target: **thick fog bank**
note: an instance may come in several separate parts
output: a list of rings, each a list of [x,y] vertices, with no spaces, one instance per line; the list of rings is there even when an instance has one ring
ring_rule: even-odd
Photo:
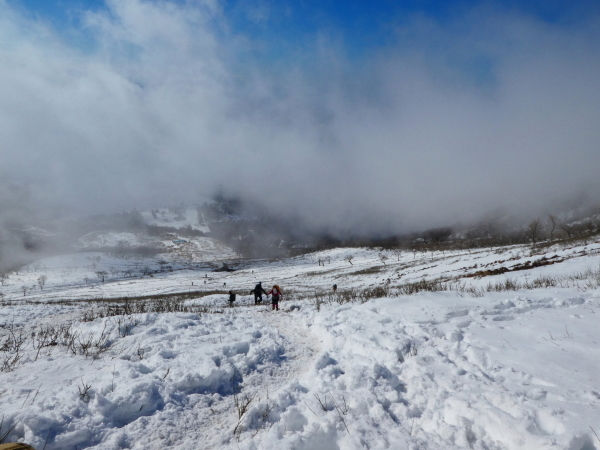
[[[48,24],[29,18],[0,0],[0,178],[42,192],[28,201],[35,211],[53,203],[85,214],[190,202],[219,190],[260,204],[277,216],[299,218],[310,228],[341,235],[383,235],[475,221],[498,209],[516,217],[534,217],[562,207],[583,193],[593,200],[600,194],[597,171],[600,166],[600,53],[597,16],[575,27],[547,24],[528,16],[493,7],[477,8],[443,25],[420,17],[396,26],[394,43],[363,56],[350,55],[344,44],[323,30],[283,59],[261,53],[261,42],[233,31],[218,2],[108,1],[105,10],[82,13],[82,27],[60,35]],[[2,226],[10,222],[3,211]],[[27,218],[30,212],[13,212]]]

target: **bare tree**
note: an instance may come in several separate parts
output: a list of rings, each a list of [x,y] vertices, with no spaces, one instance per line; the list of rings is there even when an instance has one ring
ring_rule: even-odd
[[[23,291],[24,298],[26,296],[28,291],[28,287],[24,285],[21,288]]]
[[[568,224],[564,224],[559,226],[560,229],[565,232],[565,233],[569,239],[572,237],[574,230],[573,231],[573,226]]]
[[[351,264],[352,265],[353,265],[352,260],[355,258],[351,255],[349,255],[344,258],[344,260],[345,260]]]
[[[0,273],[0,283],[3,287],[6,284],[9,278],[9,274],[7,273]]]
[[[396,256],[399,262],[402,255],[403,251],[402,248],[398,247],[392,249],[392,253]]]
[[[550,226],[550,240],[552,243],[553,239],[553,235],[555,230],[557,226],[557,219],[555,215],[551,214],[550,214],[547,219]]]
[[[105,282],[105,279],[107,275],[107,272],[105,271],[97,271],[96,274],[98,278],[99,279],[103,282]]]
[[[43,290],[44,286],[45,285],[47,280],[47,276],[46,275],[42,275],[38,277],[37,281],[39,286],[40,286],[40,290]]]
[[[385,265],[386,265],[386,262],[388,258],[384,253],[379,253],[379,258],[381,262]]]
[[[527,226],[526,231],[526,235],[531,241],[535,247],[536,242],[540,236],[542,229],[542,223],[539,218],[531,221]]]

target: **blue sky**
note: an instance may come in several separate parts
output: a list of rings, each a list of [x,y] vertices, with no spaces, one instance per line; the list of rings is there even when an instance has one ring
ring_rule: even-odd
[[[264,41],[269,52],[279,54],[294,46],[313,40],[316,33],[324,33],[340,39],[350,54],[367,52],[394,44],[397,38],[393,32],[396,27],[416,17],[426,18],[440,24],[451,21],[475,8],[492,7],[514,13],[522,14],[552,25],[577,28],[581,22],[600,11],[600,2],[591,0],[566,1],[562,0],[505,0],[489,1],[467,0],[307,0],[226,0],[219,3],[233,32]],[[97,11],[105,9],[104,0],[7,0],[8,4],[17,7],[27,15],[51,23],[60,33],[79,29],[82,12],[88,10]],[[172,0],[176,3],[183,3],[179,0]]]

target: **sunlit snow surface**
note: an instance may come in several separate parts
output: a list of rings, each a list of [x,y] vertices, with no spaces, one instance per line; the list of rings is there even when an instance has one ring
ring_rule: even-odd
[[[245,261],[236,272],[212,272],[208,266],[172,263],[172,269],[148,276],[123,276],[120,267],[161,267],[155,259],[125,260],[98,253],[81,253],[42,260],[12,275],[2,288],[5,306],[0,308],[0,346],[11,328],[26,334],[36,325],[72,323],[81,338],[108,332],[110,349],[96,358],[70,354],[63,346],[48,347],[39,352],[28,342],[14,371],[0,372],[0,414],[4,416],[0,437],[14,425],[7,441],[23,440],[39,449],[195,448],[268,449],[551,449],[590,450],[600,448],[593,430],[600,434],[600,290],[584,281],[566,287],[485,293],[481,298],[455,292],[431,292],[346,304],[321,304],[319,312],[313,300],[282,300],[280,312],[272,312],[269,305],[254,306],[249,291],[257,281],[306,294],[329,290],[335,282],[340,289],[365,287],[437,278],[449,278],[556,256],[560,263],[494,276],[462,279],[478,287],[507,279],[526,281],[542,276],[568,276],[600,265],[599,244],[563,248],[556,246],[534,255],[525,247],[466,252],[393,255],[365,249],[338,249],[280,261]],[[122,337],[116,317],[80,322],[83,304],[59,301],[119,297],[161,293],[231,289],[239,293],[236,308],[226,308],[226,294],[212,294],[188,302],[213,306],[213,313],[138,314],[130,335]],[[23,293],[22,286],[34,285],[42,274],[48,276],[44,287]],[[103,284],[95,274],[101,268],[109,274]],[[251,399],[240,419],[239,405]],[[90,386],[87,396],[79,395],[84,386]]]

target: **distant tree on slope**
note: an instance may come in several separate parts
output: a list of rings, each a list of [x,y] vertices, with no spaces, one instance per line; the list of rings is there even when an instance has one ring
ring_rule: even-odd
[[[40,285],[40,290],[43,290],[44,286],[45,285],[47,280],[47,276],[45,275],[41,275],[37,280],[39,287]]]
[[[553,239],[554,232],[557,226],[557,219],[555,215],[551,214],[548,217],[548,221],[550,228],[550,240],[552,243]]]
[[[533,220],[527,225],[526,230],[526,235],[535,247],[536,242],[540,238],[543,226],[541,221],[538,217],[538,219]]]

